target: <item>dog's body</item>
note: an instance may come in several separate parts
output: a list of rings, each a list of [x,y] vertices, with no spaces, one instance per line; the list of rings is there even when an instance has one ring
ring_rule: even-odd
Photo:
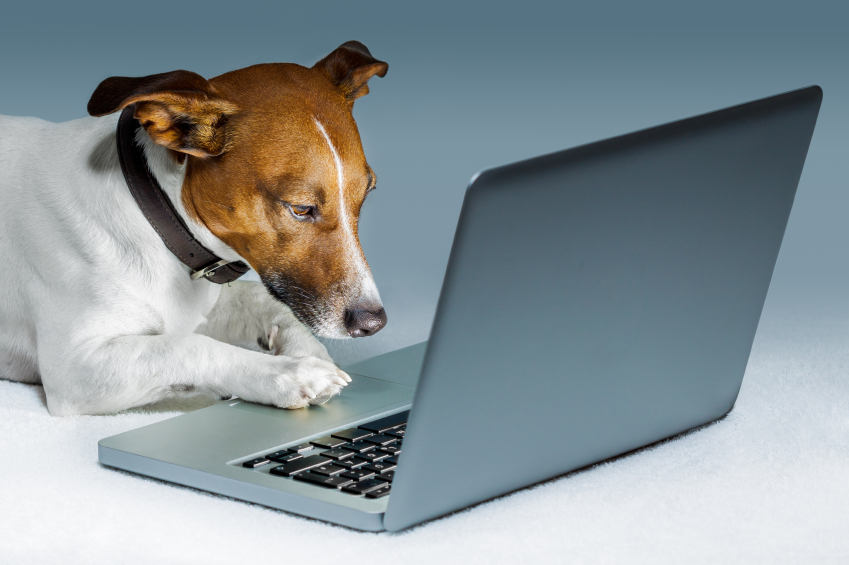
[[[311,178],[318,196],[314,207],[290,203],[289,184],[279,189],[260,212],[252,192],[265,181],[214,173],[226,166],[252,171],[262,169],[263,162],[244,158],[252,115],[244,106],[252,101],[226,82],[213,79],[192,105],[223,99],[232,106],[212,126],[227,127],[228,144],[218,154],[192,139],[176,148],[167,136],[203,134],[202,111],[174,131],[157,121],[167,108],[169,124],[195,107],[181,99],[179,112],[171,110],[175,97],[187,91],[183,75],[163,89],[133,86],[118,106],[92,114],[111,113],[134,102],[141,125],[135,138],[143,147],[151,171],[198,241],[222,259],[246,261],[259,272],[264,284],[238,281],[224,286],[189,278],[189,270],[164,244],[134,200],[120,169],[115,139],[117,115],[54,124],[31,118],[0,117],[0,249],[6,266],[0,274],[0,378],[44,385],[50,414],[106,413],[144,404],[175,394],[203,393],[289,407],[325,402],[351,379],[336,368],[324,347],[308,329],[334,337],[367,335],[383,326],[366,312],[366,322],[351,322],[351,308],[378,310],[380,300],[355,236],[359,206],[345,204],[346,192],[358,191],[359,205],[367,192],[348,179],[359,141],[355,126],[325,117],[329,108],[302,118],[313,121],[316,130],[301,142],[311,154],[321,153]],[[280,247],[306,237],[320,240],[304,265],[294,263]],[[303,74],[318,70],[282,64],[262,72],[302,75],[319,84],[316,96],[325,98],[334,81]],[[265,342],[277,355],[269,355],[229,345],[250,340]],[[280,157],[281,168],[293,186],[308,175]],[[322,103],[351,108],[354,99],[337,83],[341,96]],[[328,58],[348,46],[355,59],[368,51],[347,43]],[[310,226],[303,223],[301,210],[312,207]],[[265,139],[264,154],[274,147]],[[116,86],[104,96],[115,98]],[[282,111],[281,121],[292,118]]]

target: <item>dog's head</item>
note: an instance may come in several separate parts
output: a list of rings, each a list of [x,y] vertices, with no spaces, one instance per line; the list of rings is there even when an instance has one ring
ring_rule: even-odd
[[[375,188],[376,176],[365,159],[357,127],[351,112],[356,99],[368,93],[368,80],[375,75],[384,76],[389,65],[373,58],[364,44],[348,41],[311,68],[282,63],[255,65],[207,80],[193,72],[179,71],[139,78],[113,77],[102,82],[87,105],[90,115],[103,116],[135,103],[135,115],[153,141],[171,150],[180,162],[187,161],[181,200],[187,212],[245,259],[259,274],[267,289],[319,335],[330,337],[358,337],[374,334],[385,325],[386,315],[358,239],[358,216],[365,197]]]

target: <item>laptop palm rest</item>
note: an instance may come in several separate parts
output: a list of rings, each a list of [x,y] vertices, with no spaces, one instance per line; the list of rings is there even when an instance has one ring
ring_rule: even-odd
[[[341,368],[349,373],[366,376],[415,388],[417,384],[424,358],[427,341],[379,355]]]
[[[215,473],[223,464],[270,452],[275,448],[318,437],[409,407],[414,391],[414,387],[354,374],[353,380],[341,394],[326,404],[297,410],[285,410],[238,400],[224,401],[212,406],[101,440],[100,446],[132,453],[149,458]]]

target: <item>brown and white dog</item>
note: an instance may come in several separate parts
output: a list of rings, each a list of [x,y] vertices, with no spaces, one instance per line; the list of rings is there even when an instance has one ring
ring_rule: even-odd
[[[385,75],[388,65],[373,58],[363,44],[348,41],[311,68],[283,63],[255,65],[207,80],[193,72],[177,71],[140,78],[112,77],[99,85],[88,104],[91,117],[56,125],[33,118],[0,117],[0,250],[5,264],[0,273],[0,378],[44,385],[48,409],[54,415],[107,413],[153,402],[171,395],[204,393],[291,408],[326,402],[351,380],[337,368],[316,335],[337,338],[367,336],[382,328],[387,318],[357,237],[359,210],[377,180],[364,155],[352,110],[355,99],[366,94],[370,77]],[[134,200],[123,177],[116,150],[117,112],[133,103],[140,124],[135,141],[143,147],[149,168],[197,240],[222,259],[247,262],[263,281],[218,285],[204,279],[190,280],[188,267],[167,249]],[[249,340],[266,343],[273,356],[231,345]]]

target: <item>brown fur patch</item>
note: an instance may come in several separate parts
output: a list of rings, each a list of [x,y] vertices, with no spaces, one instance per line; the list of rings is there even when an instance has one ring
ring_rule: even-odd
[[[199,75],[185,70],[137,78],[123,77],[112,77],[102,82],[94,92],[88,104],[89,114],[100,116],[118,111],[132,104],[136,104],[134,115],[145,129],[153,141],[175,151],[199,157],[217,156],[226,151],[232,141],[232,136],[225,127],[229,117],[237,111],[236,105],[218,96],[211,84]]]
[[[376,60],[362,43],[355,41],[348,41],[319,62],[313,67],[326,75],[343,93],[351,107],[357,98],[369,93],[368,80],[374,76],[384,77],[388,70],[388,63]]]
[[[272,293],[291,307],[309,325],[330,308],[341,317],[347,304],[341,303],[361,281],[355,264],[365,260],[356,237],[359,211],[375,177],[365,158],[356,124],[351,113],[353,101],[368,92],[367,82],[373,75],[384,76],[389,65],[373,58],[363,44],[349,41],[311,68],[282,63],[255,65],[208,80],[183,70],[137,79],[114,77],[101,83],[88,107],[93,116],[113,112],[135,102],[135,114],[153,140],[186,158],[186,173],[181,196],[186,212],[234,250],[256,270]],[[319,120],[345,166],[341,199],[335,160],[315,122]],[[294,218],[290,206],[310,206],[316,212],[308,218]],[[349,222],[354,235],[353,247],[342,225]]]
[[[175,95],[171,93],[164,93],[161,97],[137,102],[134,116],[146,130],[153,141],[175,151],[199,157],[218,156],[228,150],[232,142],[232,135],[226,126],[229,116],[236,111],[236,107],[231,103],[221,100],[201,98],[195,95]]]

